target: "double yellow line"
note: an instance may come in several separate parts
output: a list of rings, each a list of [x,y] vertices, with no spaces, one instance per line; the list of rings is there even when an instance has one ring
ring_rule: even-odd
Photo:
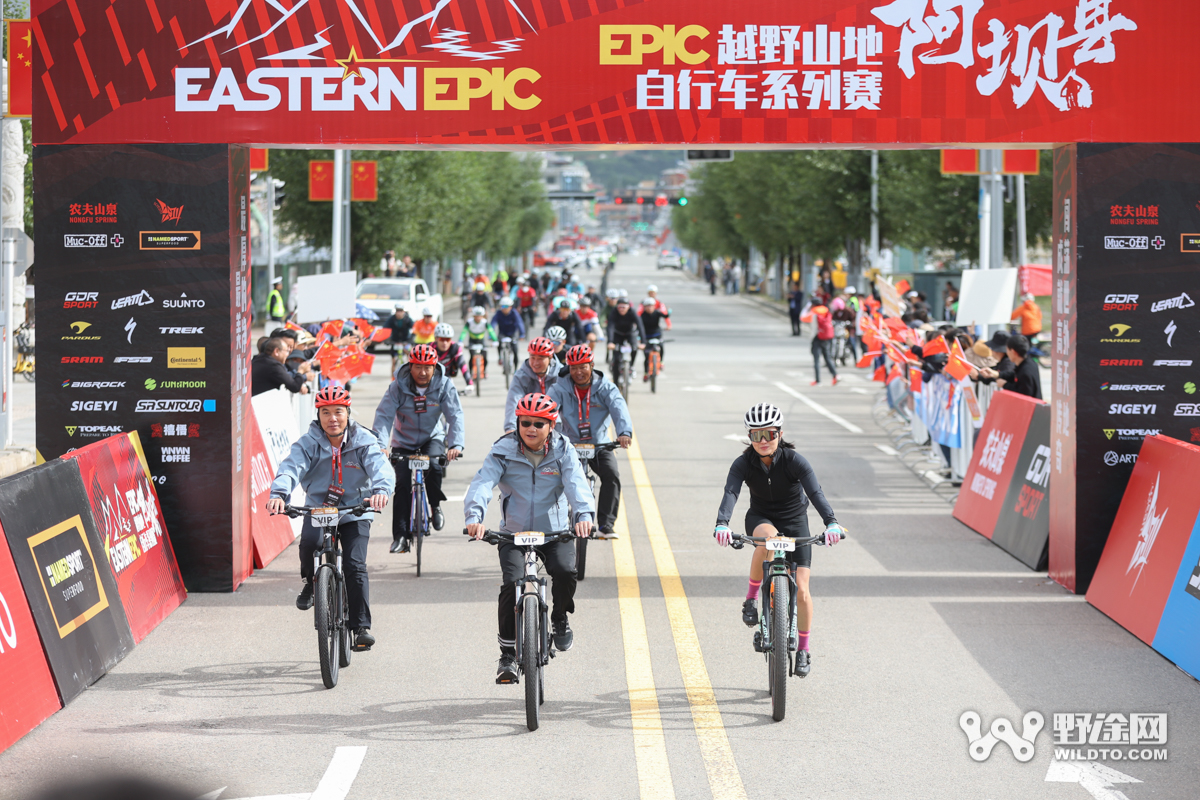
[[[636,438],[627,452],[633,478],[664,597],[681,672],[713,800],[745,800],[747,796],[736,765],[704,660],[690,607]],[[670,800],[675,798],[654,681],[636,567],[624,509],[617,520],[623,536],[614,542],[614,557],[626,658],[626,669],[641,798]]]

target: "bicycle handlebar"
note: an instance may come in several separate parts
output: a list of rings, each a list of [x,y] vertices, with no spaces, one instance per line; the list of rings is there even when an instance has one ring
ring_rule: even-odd
[[[515,534],[499,531],[485,530],[485,534],[481,541],[496,545],[504,542],[513,543]],[[573,530],[545,532],[545,545],[577,538]],[[468,529],[464,527],[463,535],[470,536]],[[595,538],[594,533],[586,538]]]
[[[410,460],[415,456],[421,454],[403,454],[393,453],[390,457],[391,463],[395,464],[402,460],[405,461]],[[428,456],[430,462],[439,466],[446,466],[448,461],[445,455]]]
[[[736,533],[732,533],[732,544],[735,545],[735,549],[739,549],[738,544],[752,543],[756,545],[760,545],[765,543],[771,539],[789,539],[799,546],[817,543],[818,544],[825,544],[825,535],[823,531],[822,533],[815,536],[801,538],[793,537],[757,537]],[[847,539],[848,537],[844,529],[840,539]]]
[[[620,446],[619,440],[601,444],[594,444],[594,448],[596,452],[614,450]],[[572,442],[570,446],[574,447],[590,444],[589,442]]]
[[[315,507],[295,506],[285,503],[285,507],[282,513],[292,518],[298,517],[316,510],[323,510],[328,507],[321,506]],[[360,517],[371,510],[369,503],[365,501],[355,506],[349,507],[341,507],[335,508],[339,512],[347,511],[351,512]]]

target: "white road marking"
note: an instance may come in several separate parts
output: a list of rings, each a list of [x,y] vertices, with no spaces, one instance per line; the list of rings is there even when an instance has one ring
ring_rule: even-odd
[[[898,451],[889,446],[880,444],[873,445],[879,450],[887,455],[894,457],[898,455]]]
[[[718,393],[724,391],[724,386],[710,384],[709,385],[699,386],[690,386],[682,387],[682,391],[691,392],[703,392]]]
[[[462,502],[465,498],[465,493],[458,495],[446,495],[446,502]]]
[[[728,434],[722,437],[724,439],[736,442],[740,444],[749,444],[748,438],[743,435],[735,434]]]
[[[217,800],[227,787],[221,787],[221,788],[197,797],[196,800]]]
[[[853,433],[861,434],[864,431],[859,427],[830,411],[823,406],[813,401],[785,384],[781,382],[774,382],[775,386],[804,403],[818,413]]]
[[[1050,763],[1045,782],[1079,783],[1095,800],[1129,800],[1125,794],[1113,788],[1114,783],[1143,783],[1141,781],[1104,765],[1093,762],[1066,762],[1055,760]]]
[[[345,746],[336,748],[333,758],[314,792],[310,793],[295,793],[239,798],[235,800],[345,800],[361,766],[368,748],[364,746]],[[215,791],[201,796],[196,800],[217,800],[227,787],[223,787]]]
[[[869,395],[870,393],[868,390],[860,388],[855,387],[850,389],[851,392],[864,395]]]

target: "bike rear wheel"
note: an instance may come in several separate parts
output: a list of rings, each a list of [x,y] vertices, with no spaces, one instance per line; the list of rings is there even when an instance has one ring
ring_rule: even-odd
[[[326,689],[333,689],[337,684],[339,668],[339,632],[336,626],[337,590],[332,567],[323,565],[317,573],[315,597],[315,617],[318,641],[318,649],[322,679]]]
[[[528,730],[533,731],[538,730],[541,698],[541,671],[539,637],[539,603],[535,596],[529,595],[522,602],[522,666],[524,674],[526,714]]]
[[[416,576],[421,578],[423,541],[428,532],[429,520],[426,491],[423,484],[421,484],[413,499],[414,517],[414,524],[412,529],[414,540],[413,545],[416,561]]]
[[[771,591],[772,611],[770,627],[771,641],[771,650],[769,654],[771,688],[772,694],[772,716],[775,721],[783,721],[786,709],[786,692],[788,669],[789,598],[790,594],[788,577],[780,575],[773,578]]]
[[[659,366],[659,358],[657,352],[650,354],[649,380],[651,392],[656,394],[656,382]]]
[[[585,575],[587,556],[588,539],[577,537],[575,541],[576,547],[576,577],[577,581],[584,581]]]
[[[340,598],[340,606],[341,610],[338,622],[338,629],[340,633],[339,652],[339,667],[344,668],[350,666],[352,657],[353,635],[349,622],[348,599],[348,590],[344,579],[338,582],[338,594]]]

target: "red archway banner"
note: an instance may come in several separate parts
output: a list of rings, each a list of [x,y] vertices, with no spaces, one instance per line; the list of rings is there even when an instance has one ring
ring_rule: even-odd
[[[1200,5],[1155,0],[755,0],[546,0],[291,0],[115,0],[111,3],[33,0],[35,143],[218,142],[293,145],[578,146],[682,144],[905,145],[915,144],[1190,141],[1195,136],[1197,113],[1178,93],[1178,78],[1200,72],[1200,53],[1191,36],[1200,23]]]

